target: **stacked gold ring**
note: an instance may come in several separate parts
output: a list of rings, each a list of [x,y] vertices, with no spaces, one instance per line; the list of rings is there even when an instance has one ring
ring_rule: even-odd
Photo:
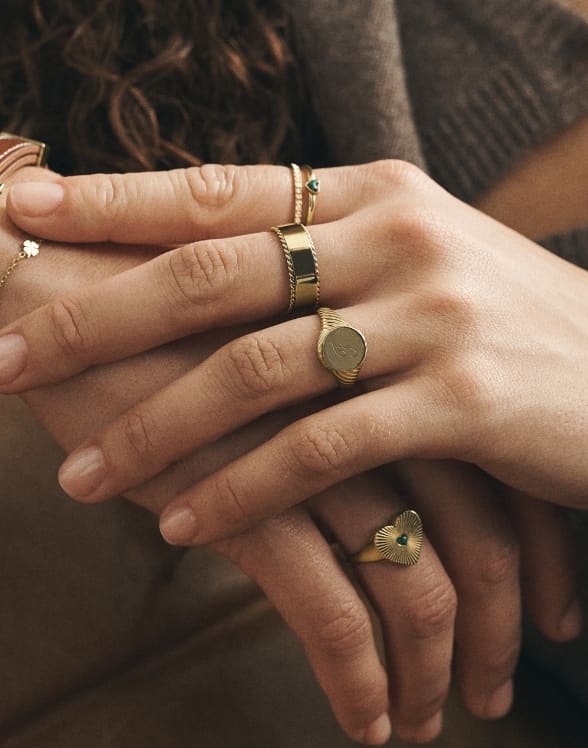
[[[317,199],[320,192],[320,182],[310,165],[304,165],[301,167],[295,163],[291,163],[290,166],[292,173],[294,193],[294,218],[293,222],[310,226],[313,222],[316,209]]]
[[[318,306],[320,295],[320,281],[316,251],[312,238],[305,226],[299,223],[293,223],[271,228],[280,240],[286,261],[289,279],[289,313],[310,307],[314,308]]]

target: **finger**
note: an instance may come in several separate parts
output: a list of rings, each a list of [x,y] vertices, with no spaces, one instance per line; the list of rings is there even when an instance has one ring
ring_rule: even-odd
[[[455,591],[433,548],[425,538],[420,558],[416,566],[402,567],[386,561],[353,565],[354,570],[380,620],[390,687],[391,714],[394,731],[404,740],[412,742],[427,742],[438,736],[442,723],[442,709],[450,683],[456,601]],[[351,555],[361,549],[371,537],[375,529],[384,525],[405,507],[386,482],[373,475],[364,475],[340,484],[313,500],[313,511],[332,529],[346,553]]]
[[[545,636],[556,641],[564,642],[576,638],[581,633],[583,626],[581,607],[577,596],[576,563],[573,540],[564,512],[554,505],[534,499],[514,490],[505,490],[505,503],[507,510],[513,514],[518,532],[521,549],[521,572],[525,605],[534,623]]]
[[[513,692],[512,679],[521,648],[521,595],[519,579],[518,545],[513,525],[500,510],[499,498],[486,476],[476,468],[457,462],[411,461],[400,464],[397,468],[405,490],[409,493],[422,517],[431,539],[457,591],[459,607],[456,625],[456,678],[465,703],[475,716],[492,719],[502,717],[511,708]]]
[[[383,464],[410,457],[449,457],[457,447],[461,423],[453,410],[456,405],[445,402],[420,378],[412,377],[378,391],[356,397],[303,419],[281,431],[275,437],[178,496],[161,516],[161,530],[167,541],[173,544],[200,544],[232,535],[347,478]]]
[[[60,381],[90,366],[124,358],[190,334],[214,327],[243,323],[286,311],[289,298],[288,271],[280,243],[272,231],[220,241],[213,240],[188,245],[165,253],[148,262],[100,282],[59,297],[3,329],[0,335],[22,338],[13,366],[3,361],[2,392],[13,393]],[[373,248],[373,262],[367,261],[370,250],[360,253],[350,252],[347,263],[343,250],[358,227],[342,222],[312,228],[318,252],[321,281],[321,298],[342,307],[349,298],[357,299],[363,289],[373,291],[375,280],[382,273],[385,260],[379,248]]]
[[[254,530],[218,544],[217,548],[236,563],[260,585],[288,624],[301,639],[312,667],[331,704],[336,717],[351,738],[360,742],[376,745],[386,742],[390,733],[388,710],[387,677],[378,656],[368,613],[353,587],[342,571],[325,540],[303,511],[295,510],[267,522]]]
[[[94,502],[122,493],[156,475],[168,465],[267,413],[317,396],[335,388],[336,380],[319,362],[314,341],[318,338],[320,323],[315,316],[297,319],[242,337],[226,345],[193,370],[125,413],[86,441],[69,457],[60,470],[60,481],[63,489],[73,498]],[[414,329],[401,315],[393,340],[383,317],[365,306],[344,311],[344,315],[368,331],[375,353],[365,363],[361,375],[369,377],[406,367],[413,362],[419,348]],[[88,457],[91,453],[103,469],[88,471]]]
[[[54,179],[50,184],[22,183],[9,190],[7,204],[9,215],[22,229],[34,235],[57,241],[167,244],[182,243],[206,238],[234,236],[266,230],[269,226],[292,222],[294,214],[294,191],[291,171],[287,167],[266,165],[246,166],[209,164],[202,166],[168,171],[121,174],[97,174]],[[317,171],[321,186],[314,223],[333,221],[356,209],[365,197],[365,188],[370,189],[365,168],[344,167]]]

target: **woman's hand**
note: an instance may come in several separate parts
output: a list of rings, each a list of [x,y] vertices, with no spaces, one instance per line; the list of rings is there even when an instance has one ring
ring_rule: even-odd
[[[181,494],[163,516],[166,538],[177,543],[207,542],[235,533],[269,514],[280,511],[345,478],[375,466],[409,457],[454,458],[473,462],[516,489],[569,507],[588,504],[588,275],[449,195],[415,168],[399,161],[323,171],[317,225],[311,229],[319,255],[322,299],[365,333],[370,352],[361,372],[364,393],[291,424],[266,443]],[[70,376],[92,364],[116,359],[195,331],[278,313],[287,305],[287,275],[281,249],[273,233],[247,234],[286,219],[291,210],[290,177],[284,167],[210,167],[158,174],[80,177],[58,182],[64,193],[60,205],[51,206],[28,186],[27,203],[18,189],[9,194],[9,212],[28,231],[62,239],[182,242],[194,238],[198,241],[165,253],[145,265],[62,298],[7,327],[2,333],[23,337],[27,350],[13,360],[12,382],[5,381],[3,391],[16,392]],[[319,321],[314,315],[293,319],[230,342],[200,366],[93,435],[66,463],[60,476],[65,489],[75,497],[94,502],[141,483],[173,461],[266,413],[329,391],[337,382],[316,360]],[[80,471],[91,455],[96,469]]]
[[[381,618],[388,663],[392,663],[391,710],[397,731],[407,739],[422,740],[433,738],[440,728],[440,708],[448,685],[456,589],[459,599],[457,677],[467,704],[478,716],[499,717],[511,704],[510,678],[518,650],[520,601],[516,541],[509,517],[502,517],[483,476],[462,474],[463,468],[420,465],[417,470],[404,467],[404,476],[413,475],[408,491],[430,527],[437,529],[435,541],[451,580],[428,542],[418,566],[410,570],[379,566],[359,567],[358,572]],[[375,657],[364,605],[343,580],[326,546],[303,512],[293,512],[218,545],[260,583],[304,642],[316,671],[343,725],[353,737],[369,738],[365,727],[386,701],[385,677]],[[91,429],[94,419],[104,422],[196,361],[187,342],[92,371],[61,387],[28,395],[45,407],[45,420],[50,422],[63,410],[64,394],[72,407],[91,396],[91,408],[76,413],[74,432],[57,416],[66,448]],[[361,547],[375,526],[385,523],[403,505],[380,480],[374,478],[344,483],[313,504],[313,510],[350,553]],[[541,565],[532,566],[528,596],[539,626],[554,639],[566,639],[578,632],[578,615],[566,615],[573,596],[572,566],[560,520],[548,506],[544,515],[533,506],[528,517],[536,517],[536,537],[548,532],[560,550],[550,568],[559,572],[550,576]],[[131,494],[135,500],[158,511],[181,486],[199,479],[274,433],[279,424],[259,430],[259,422],[241,433],[241,447],[234,438],[222,441],[169,469]],[[463,544],[450,543],[452,517],[458,513]],[[62,287],[74,286],[76,260],[68,264],[72,277],[60,272]],[[534,542],[523,536],[522,560],[532,557]],[[219,341],[198,340],[199,358]],[[118,263],[139,261],[141,256],[121,252]],[[385,719],[372,729],[371,739],[386,732]],[[51,260],[67,259],[67,251],[56,247]],[[87,270],[96,264],[104,274],[105,266],[86,257]],[[312,591],[308,589],[308,579],[313,578]],[[441,492],[445,502],[435,501]]]

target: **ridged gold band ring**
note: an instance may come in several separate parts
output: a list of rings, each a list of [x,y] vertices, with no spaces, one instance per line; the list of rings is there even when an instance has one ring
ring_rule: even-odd
[[[304,225],[299,223],[293,223],[271,228],[279,238],[285,257],[288,271],[289,283],[289,313],[311,307],[316,308],[319,302],[320,292],[320,280],[316,250],[312,238]]]
[[[367,344],[363,333],[349,324],[335,311],[326,307],[321,307],[317,311],[321,321],[321,329],[317,345],[317,352],[319,360],[324,367],[331,372],[342,386],[352,386],[357,380],[362,365],[367,355]]]
[[[423,529],[421,519],[417,512],[413,510],[405,510],[392,519],[390,523],[376,530],[370,542],[359,552],[349,557],[349,561],[356,563],[366,563],[387,560],[396,564],[405,565],[413,565],[418,562],[422,548],[423,538]]]

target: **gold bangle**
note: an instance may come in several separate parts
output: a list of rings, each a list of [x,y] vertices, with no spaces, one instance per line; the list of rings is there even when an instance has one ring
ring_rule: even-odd
[[[304,187],[307,197],[306,215],[305,217],[304,224],[308,226],[312,225],[316,208],[317,197],[320,192],[320,182],[314,173],[312,167],[309,165],[303,165],[301,168],[304,174],[305,179],[304,183]]]
[[[4,178],[26,166],[45,166],[48,153],[48,146],[44,143],[26,138],[6,132],[0,132],[0,176]]]
[[[46,166],[48,151],[48,146],[44,143],[5,132],[0,132],[0,177],[4,178],[27,166]],[[41,244],[40,240],[24,239],[20,250],[0,276],[0,289],[4,286],[21,261],[36,257],[39,253]],[[0,197],[3,193],[5,188],[3,181],[0,185]]]
[[[286,261],[289,279],[289,301],[288,312],[291,313],[307,307],[318,307],[320,292],[320,280],[316,250],[312,238],[304,225],[294,223],[271,228],[280,240]]]

